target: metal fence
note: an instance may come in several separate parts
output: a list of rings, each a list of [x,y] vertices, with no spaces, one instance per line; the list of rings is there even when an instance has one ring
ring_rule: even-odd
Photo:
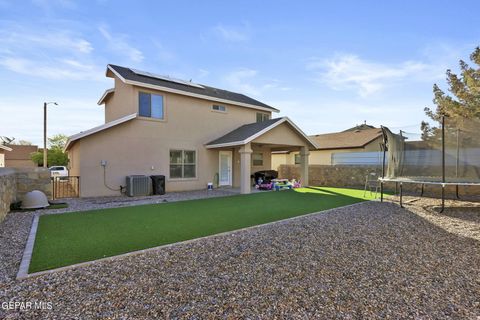
[[[80,180],[80,176],[70,176],[66,177],[52,177],[51,179],[52,183],[53,199],[66,198],[74,198],[79,197]]]

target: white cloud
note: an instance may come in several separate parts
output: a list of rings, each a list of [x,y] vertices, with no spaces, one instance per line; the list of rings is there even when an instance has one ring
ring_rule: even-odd
[[[270,92],[288,91],[292,88],[283,85],[282,81],[276,79],[261,77],[258,76],[258,71],[253,69],[245,68],[241,68],[227,74],[224,78],[227,87],[234,91],[259,98],[263,97]]]
[[[434,65],[416,61],[407,61],[397,64],[387,64],[368,61],[362,59],[355,55],[348,54],[338,55],[330,59],[315,59],[307,65],[307,69],[315,72],[319,76],[317,80],[335,90],[345,90],[352,89],[356,91],[360,96],[365,97],[375,94],[401,81],[421,80],[424,81],[434,81],[442,78],[445,70],[442,66]]]
[[[24,58],[4,57],[0,59],[0,65],[9,70],[21,74],[48,79],[58,80],[62,80],[66,79],[71,80],[91,80],[104,81],[103,69],[94,65],[87,65],[75,60],[55,60],[51,62],[44,62],[40,63],[34,60]]]
[[[234,90],[248,95],[259,96],[261,92],[258,87],[251,83],[256,76],[258,72],[252,69],[243,68],[239,70],[231,72],[225,76],[225,80],[229,86]]]
[[[227,26],[219,24],[213,28],[214,33],[220,38],[226,41],[231,42],[244,42],[250,40],[250,29],[248,24],[244,24],[244,27],[239,27]]]
[[[144,57],[143,53],[138,49],[130,45],[127,40],[127,36],[123,34],[113,34],[108,31],[108,27],[102,24],[98,29],[102,35],[107,41],[107,43],[111,50],[117,53],[123,54],[127,56],[131,61],[138,63],[143,61]]]
[[[17,28],[17,26],[12,26],[9,28],[4,28],[0,32],[0,44],[4,51],[8,48],[11,51],[17,51],[18,55],[18,50],[34,52],[39,49],[46,50],[46,49],[50,50],[55,49],[61,51],[67,51],[74,54],[88,54],[93,51],[93,47],[91,43],[82,37],[75,35],[70,32],[56,29],[52,29],[42,32],[38,32],[35,30],[28,30],[24,28]]]
[[[103,81],[103,74],[104,66],[96,64],[92,56],[94,49],[91,43],[82,36],[77,33],[71,31],[51,28],[40,33],[39,31],[14,24],[4,24],[0,31],[0,66],[12,72],[30,76],[48,79],[61,80],[65,79],[72,80],[82,80],[82,79]]]

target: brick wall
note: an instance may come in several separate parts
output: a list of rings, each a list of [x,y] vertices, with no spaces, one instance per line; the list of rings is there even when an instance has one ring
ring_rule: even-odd
[[[50,173],[48,169],[40,168],[0,168],[0,222],[3,220],[9,211],[10,205],[12,202],[21,201],[25,194],[33,190],[39,190],[45,193],[49,199],[52,195],[52,187],[50,179]]]

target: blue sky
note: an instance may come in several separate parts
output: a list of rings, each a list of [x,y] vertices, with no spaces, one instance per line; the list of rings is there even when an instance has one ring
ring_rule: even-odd
[[[70,135],[103,123],[103,107],[96,104],[103,91],[112,86],[112,80],[105,77],[106,64],[111,63],[181,78],[246,94],[282,110],[279,116],[288,116],[308,134],[338,131],[366,121],[371,124],[416,129],[425,116],[422,108],[432,105],[432,84],[437,83],[446,89],[445,72],[446,68],[457,69],[459,59],[468,60],[469,55],[480,42],[480,29],[478,25],[479,1],[269,1],[93,1],[55,0],[14,1],[0,0],[0,135],[42,143],[43,118],[42,107],[44,101],[58,101],[59,107],[49,107],[49,134],[62,133]]]

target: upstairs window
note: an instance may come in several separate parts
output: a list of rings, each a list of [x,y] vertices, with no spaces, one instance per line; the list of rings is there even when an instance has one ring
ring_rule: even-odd
[[[139,116],[152,118],[159,119],[164,119],[164,103],[162,95],[152,94],[151,93],[139,92]]]
[[[226,112],[226,106],[222,105],[212,105],[212,109],[213,111]]]
[[[270,115],[266,113],[257,113],[256,116],[256,122],[262,122],[270,119]]]

